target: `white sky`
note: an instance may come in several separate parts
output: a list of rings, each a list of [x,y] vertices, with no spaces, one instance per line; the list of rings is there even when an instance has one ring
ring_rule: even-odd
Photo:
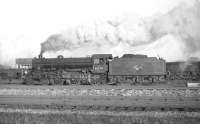
[[[30,36],[34,36],[39,34],[43,35],[50,33],[60,32],[70,26],[81,23],[99,19],[108,18],[119,13],[130,12],[136,13],[142,16],[149,16],[156,13],[160,13],[160,12],[164,13],[178,4],[181,0],[0,0],[0,37],[6,37],[13,38],[25,36],[29,37]]]
[[[0,47],[1,56],[18,57],[28,57],[28,55],[33,55],[37,56],[40,50],[40,43],[44,41],[49,35],[53,34],[58,33],[66,29],[70,26],[72,27],[79,24],[89,22],[96,20],[115,17],[120,14],[127,13],[133,13],[143,17],[150,16],[154,14],[161,13],[165,13],[181,2],[187,0],[0,0]],[[22,53],[26,52],[26,54]]]

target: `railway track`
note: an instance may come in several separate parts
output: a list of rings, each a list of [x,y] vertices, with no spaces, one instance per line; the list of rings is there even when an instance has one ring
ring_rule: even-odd
[[[15,107],[20,108],[18,107],[27,108],[38,108],[59,109],[70,109],[75,110],[79,109],[88,110],[100,110],[121,111],[145,111],[143,110],[150,111],[154,110],[167,111],[173,111],[171,110],[180,111],[200,111],[200,98],[198,97],[187,97],[183,98],[167,97],[133,97],[129,98],[117,97],[85,97],[71,97],[63,98],[41,97],[34,97],[8,96],[1,96],[0,99],[0,106],[3,107]]]

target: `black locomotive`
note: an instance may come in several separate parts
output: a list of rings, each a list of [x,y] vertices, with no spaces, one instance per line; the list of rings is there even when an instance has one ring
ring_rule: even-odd
[[[168,78],[166,79],[171,80],[178,80],[195,81],[199,81],[200,79],[200,61],[179,61],[175,62],[167,62],[166,65],[166,69]]]
[[[162,59],[158,59],[154,57],[148,57],[144,55],[124,54],[121,58],[115,57],[113,59],[112,54],[94,54],[90,57],[70,58],[65,58],[61,55],[56,58],[44,58],[40,55],[32,60],[32,68],[26,76],[24,83],[29,84],[87,84],[113,84],[124,83],[135,84],[155,82],[160,82],[165,80],[166,72],[166,62]]]
[[[40,54],[38,58],[32,59],[32,67],[26,75],[24,81],[25,84],[50,84],[48,85],[57,84],[102,84],[117,84],[121,83],[126,84],[146,84],[158,82],[164,82],[167,80],[187,80],[185,81],[194,80],[200,80],[200,61],[191,61],[167,62],[163,59],[154,57],[149,57],[145,55],[125,54],[121,57],[115,57],[113,58],[112,54],[94,54],[89,57],[69,58],[65,58],[61,55],[56,58],[44,58]]]

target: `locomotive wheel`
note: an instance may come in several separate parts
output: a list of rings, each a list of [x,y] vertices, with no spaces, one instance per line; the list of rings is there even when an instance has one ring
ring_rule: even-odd
[[[31,77],[27,77],[23,80],[23,84],[27,84],[28,85],[33,84],[33,81]]]
[[[49,81],[48,85],[54,85],[54,79],[49,79]]]
[[[60,82],[61,82],[59,78],[55,78],[54,81],[55,84],[60,84]]]
[[[71,84],[71,80],[67,79],[69,80],[66,80],[67,85],[70,85]]]
[[[81,80],[80,83],[80,85],[89,85],[91,84],[87,81]]]
[[[71,83],[72,82],[68,79],[66,79],[65,81],[64,79],[63,85],[70,85]]]
[[[66,80],[64,80],[63,83],[63,85],[67,85]]]

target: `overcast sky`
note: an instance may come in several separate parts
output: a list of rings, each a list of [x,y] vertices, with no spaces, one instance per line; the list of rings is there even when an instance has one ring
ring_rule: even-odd
[[[49,34],[59,32],[66,29],[67,27],[79,24],[83,22],[87,22],[100,19],[109,18],[117,15],[120,13],[135,13],[141,16],[150,16],[156,13],[164,13],[169,10],[175,6],[183,0],[1,0],[0,3],[0,38],[11,39],[16,39],[24,37],[32,39],[36,36],[38,40],[43,40]],[[34,41],[37,42],[42,42],[40,41]]]
[[[78,25],[82,23],[92,22],[92,21],[110,18],[121,15],[125,13],[133,13],[142,17],[146,17],[161,13],[165,13],[183,1],[190,1],[188,0],[0,0],[0,48],[1,56],[3,57],[7,56],[11,58],[16,57],[28,57],[29,55],[33,56],[38,54],[40,50],[40,43],[44,41],[49,35],[57,33],[62,31],[70,27]],[[22,53],[26,52],[26,54]]]

